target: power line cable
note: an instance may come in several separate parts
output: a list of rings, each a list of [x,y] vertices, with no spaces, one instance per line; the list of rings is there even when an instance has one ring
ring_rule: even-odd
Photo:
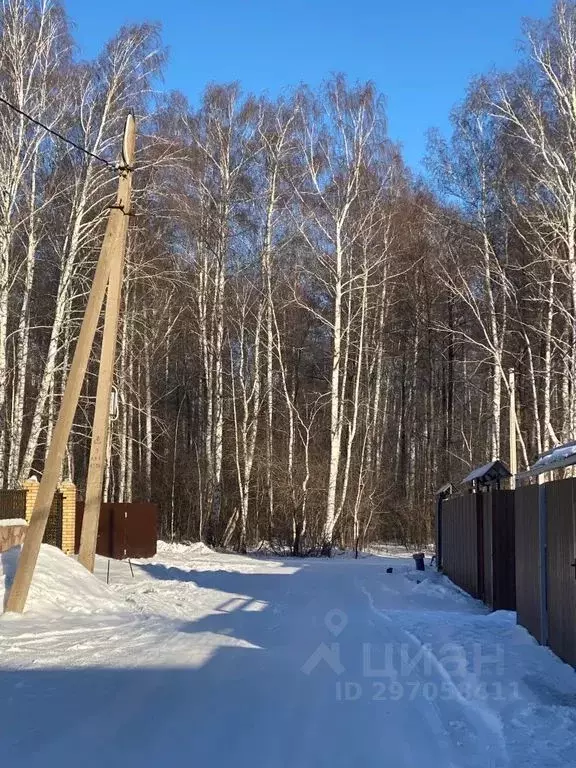
[[[120,170],[117,164],[113,163],[102,157],[92,152],[81,145],[66,137],[33,117],[1,96],[0,97],[0,102],[25,118],[48,132],[60,140],[107,166],[116,172]]]

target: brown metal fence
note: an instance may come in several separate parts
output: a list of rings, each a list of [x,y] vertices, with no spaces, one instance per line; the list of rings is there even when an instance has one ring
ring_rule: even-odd
[[[474,597],[482,599],[483,595],[483,519],[480,494],[469,494],[449,498],[443,502],[441,522],[442,532],[442,565],[444,573],[456,584]]]
[[[493,609],[516,609],[518,623],[525,627],[538,641],[549,646],[558,656],[571,665],[576,666],[576,477],[543,484],[519,487],[516,491],[496,491],[452,497],[442,504],[441,516],[442,562],[443,570],[454,582],[473,596],[482,599]]]
[[[574,567],[576,555],[575,541],[576,479],[570,478],[546,484],[546,532],[547,536],[546,549],[546,599],[548,626],[548,644],[555,653],[568,663],[576,666],[576,581]]]
[[[154,504],[143,502],[134,503],[108,503],[102,504],[101,508],[97,541],[97,554],[115,559],[149,557],[156,555],[157,536],[158,507]],[[76,516],[76,553],[79,549],[84,508],[84,502],[78,502]]]
[[[486,493],[478,494],[482,500],[483,513],[484,561],[484,576],[483,593],[486,604],[494,610],[514,610],[516,603],[515,578],[515,541],[514,518],[514,492],[506,490],[496,490]]]
[[[523,626],[539,641],[543,643],[541,608],[540,553],[539,516],[539,485],[530,485],[517,488],[515,495],[515,540],[516,582],[516,607],[518,623]]]
[[[513,610],[515,606],[515,564],[514,495],[512,491],[496,490],[486,493],[472,493],[448,498],[442,503],[441,514],[442,570],[452,581],[474,597],[483,600],[494,610]]]
[[[576,528],[576,479],[570,478],[539,485],[521,487],[516,492],[516,532],[517,620],[540,642],[547,645],[564,661],[576,667]]]

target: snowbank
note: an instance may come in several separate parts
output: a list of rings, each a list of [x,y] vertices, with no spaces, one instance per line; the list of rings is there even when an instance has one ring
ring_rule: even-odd
[[[114,613],[125,608],[125,602],[75,560],[65,555],[57,548],[45,544],[42,545],[27,604],[27,613],[37,613],[64,612],[80,614]],[[15,574],[20,548],[14,548],[0,555],[0,605],[4,605],[5,595],[11,584]]]
[[[456,587],[444,577],[442,580],[434,580],[425,576],[421,582],[416,584],[413,590],[414,594],[426,596],[443,600],[450,600],[464,604],[469,603],[470,597]]]
[[[157,541],[157,554],[162,556],[166,554],[184,556],[188,555],[193,556],[213,554],[213,550],[202,542],[188,543],[173,543],[161,541]]]

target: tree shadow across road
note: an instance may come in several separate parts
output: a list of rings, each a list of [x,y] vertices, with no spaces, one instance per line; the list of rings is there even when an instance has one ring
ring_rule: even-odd
[[[437,701],[421,695],[397,699],[376,695],[382,690],[364,675],[363,646],[404,642],[406,638],[392,619],[382,621],[369,610],[362,579],[375,590],[386,577],[384,564],[354,566],[289,561],[256,571],[193,570],[150,563],[138,566],[158,583],[158,594],[168,600],[179,594],[167,582],[192,584],[219,594],[212,611],[196,619],[182,617],[159,624],[157,653],[149,654],[150,642],[139,647],[139,636],[109,635],[83,661],[92,666],[71,666],[37,669],[3,670],[0,647],[0,765],[12,768],[110,768],[194,765],[204,768],[322,768],[431,765],[440,768],[456,765],[478,768],[521,765],[528,737],[514,732],[512,741],[501,735],[511,751],[505,764],[489,724],[476,716],[477,708],[454,701]],[[508,720],[513,724],[526,707],[522,701],[511,701]],[[106,654],[110,643],[132,642],[121,654]],[[544,747],[537,749],[535,764],[546,764]],[[143,617],[143,629],[156,626],[154,617]],[[314,657],[319,648],[328,649],[328,654]],[[41,638],[27,640],[41,649]],[[107,666],[97,666],[96,658],[105,658]],[[195,601],[193,588],[185,599]],[[116,658],[123,666],[112,668]]]
[[[159,635],[159,642],[176,643],[181,654],[175,666],[124,668],[98,667],[2,670],[0,661],[0,764],[16,768],[77,768],[170,766],[193,765],[218,768],[263,766],[267,768],[347,765],[382,766],[384,731],[374,727],[374,719],[344,713],[334,721],[336,673],[324,663],[310,674],[301,670],[319,643],[335,639],[326,629],[323,600],[319,596],[318,574],[313,578],[305,566],[285,577],[276,568],[270,573],[232,573],[225,571],[190,571],[151,564],[141,567],[158,580],[188,582],[224,594],[216,611],[197,620],[175,622],[176,635]],[[208,649],[200,663],[195,652],[199,647]],[[134,649],[133,664],[139,664],[138,651]],[[326,610],[337,608],[328,601]]]

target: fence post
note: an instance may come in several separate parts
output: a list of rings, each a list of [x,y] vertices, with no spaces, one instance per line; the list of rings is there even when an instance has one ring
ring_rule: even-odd
[[[62,549],[65,554],[70,555],[74,554],[75,546],[76,505],[76,485],[70,480],[66,480],[59,485],[58,490],[62,495]]]

